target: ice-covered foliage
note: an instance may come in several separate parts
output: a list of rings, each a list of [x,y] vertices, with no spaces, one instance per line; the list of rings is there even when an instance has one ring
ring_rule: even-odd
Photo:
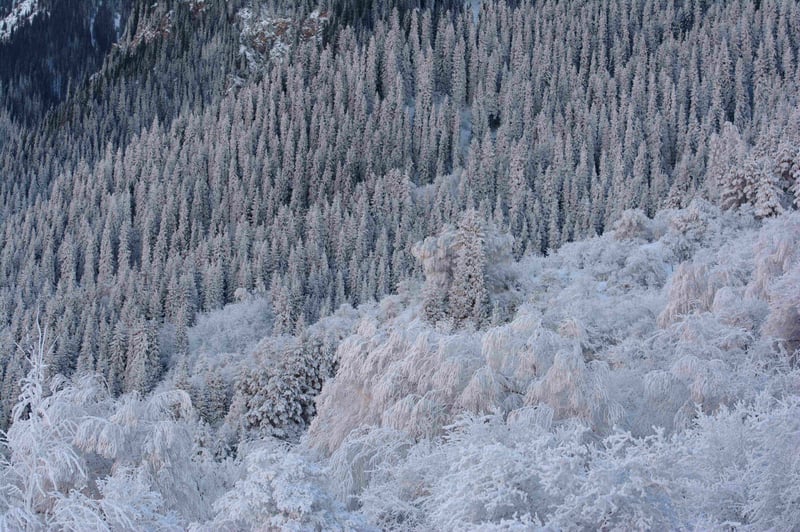
[[[186,352],[176,349],[170,349],[170,345],[177,344],[178,331],[171,327],[164,327],[161,344],[169,352],[174,352],[170,364],[172,371],[171,381],[179,388],[189,393],[193,404],[205,421],[213,425],[221,422],[229,410],[236,380],[246,371],[254,366],[254,354],[260,341],[272,331],[272,311],[268,299],[246,295],[240,301],[211,312],[199,315],[195,324],[186,330]]]
[[[800,138],[800,110],[796,110],[766,126],[763,135],[755,146],[749,147],[734,124],[726,123],[719,134],[714,134],[709,144],[708,177],[707,188],[712,198],[719,200],[721,205],[728,208],[748,204],[754,206],[756,215],[763,218],[779,214],[792,205],[797,206],[800,189],[800,153],[797,148]]]
[[[268,435],[286,439],[295,439],[306,427],[316,412],[315,401],[325,381],[333,375],[338,364],[336,350],[342,338],[350,334],[355,324],[358,313],[348,306],[343,306],[337,312],[308,328],[300,336],[267,336],[254,348],[249,367],[243,367],[235,381],[233,397],[225,419],[225,429],[237,439]]]
[[[323,347],[293,338],[285,343],[281,350],[272,356],[270,365],[256,367],[237,380],[235,400],[229,416],[233,421],[238,421],[246,431],[258,430],[282,437],[290,436],[293,430],[302,430],[314,415],[314,398],[321,388],[324,380],[333,374],[333,358],[330,352]]]
[[[224,368],[233,375],[242,366],[238,359],[246,354],[263,338],[271,332],[272,313],[269,303],[265,298],[247,297],[242,301],[228,305],[221,309],[198,315],[196,323],[188,331],[189,351],[200,365]],[[193,365],[192,372],[197,369]]]
[[[797,213],[785,214],[761,223],[748,208],[724,212],[699,199],[682,211],[663,211],[653,220],[633,211],[622,216],[613,234],[567,245],[550,257],[531,257],[511,266],[524,299],[511,321],[485,330],[445,328],[428,323],[423,296],[405,295],[407,310],[393,315],[365,314],[355,332],[338,346],[338,374],[323,387],[304,448],[326,464],[338,498],[382,528],[410,529],[651,528],[712,528],[735,524],[757,528],[786,528],[793,524],[798,488],[797,463],[790,458],[797,421],[781,422],[799,411],[800,374],[797,370],[798,290]]]
[[[504,418],[499,415],[461,417],[437,443],[426,440],[411,446],[400,434],[388,438],[382,429],[348,438],[342,448],[352,448],[351,440],[372,442],[369,481],[359,498],[362,513],[384,529],[454,530],[465,529],[531,530],[546,527],[550,529],[703,529],[747,525],[752,529],[791,528],[797,519],[797,462],[793,457],[800,405],[796,397],[784,402],[762,396],[748,406],[740,404],[712,415],[700,415],[690,429],[669,435],[661,428],[642,438],[620,430],[599,441],[589,427],[577,422],[553,423],[552,411],[545,406],[525,407]],[[350,453],[362,471],[361,455]],[[332,462],[343,452],[335,452]]]
[[[105,386],[91,375],[72,383],[60,377],[46,379],[44,361],[49,347],[45,333],[40,335],[29,354],[30,370],[22,385],[22,392],[14,411],[14,422],[5,439],[6,457],[0,469],[0,529],[120,530],[136,529],[180,530],[192,518],[210,518],[208,504],[228,487],[235,471],[230,461],[216,461],[197,443],[198,427],[195,414],[187,395],[181,391],[160,392],[142,399],[136,391],[114,400]]]
[[[324,473],[321,467],[295,452],[281,442],[267,440],[248,452],[245,461],[246,474],[232,489],[214,504],[215,518],[207,524],[197,525],[192,529],[197,531],[236,530],[321,530],[342,531],[371,529],[361,517],[350,513],[328,492]]]
[[[800,519],[800,471],[796,451],[800,419],[800,370],[798,366],[800,213],[792,212],[761,220],[749,206],[723,211],[701,199],[684,209],[661,211],[653,220],[636,211],[623,212],[614,232],[565,246],[549,256],[486,262],[488,296],[498,293],[490,273],[500,267],[516,303],[510,319],[477,327],[428,321],[424,283],[404,283],[397,294],[355,309],[346,306],[295,336],[269,336],[248,347],[241,359],[255,361],[249,372],[236,377],[236,393],[223,420],[212,426],[200,420],[189,394],[163,383],[146,397],[134,392],[115,399],[91,375],[78,382],[45,378],[46,343],[39,343],[8,435],[0,498],[4,526],[14,528],[251,530],[255,529],[342,530],[721,529],[791,529]],[[447,231],[417,246],[417,255],[429,261],[448,256]],[[222,400],[210,391],[199,407],[204,417],[222,418]],[[451,275],[455,267],[429,268],[423,260],[424,272]]]
[[[513,310],[518,301],[513,272],[509,271],[513,238],[508,234],[503,234],[492,224],[484,222],[473,208],[464,212],[458,228],[446,227],[437,235],[429,237],[415,244],[411,250],[424,272],[423,304],[424,316],[432,324],[464,325],[467,321],[474,327],[484,325],[490,321],[504,320]]]

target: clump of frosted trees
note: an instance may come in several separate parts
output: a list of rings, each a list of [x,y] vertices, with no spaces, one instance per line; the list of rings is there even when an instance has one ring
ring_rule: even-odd
[[[783,129],[771,128],[754,147],[749,147],[734,124],[727,123],[719,135],[715,135],[710,141],[708,167],[711,192],[717,196],[719,203],[725,208],[731,208],[746,204],[754,205],[756,215],[763,217],[773,216],[791,208],[800,207],[800,151],[797,140],[800,136],[800,110],[795,110]]]
[[[789,1],[686,2],[661,6],[654,2],[483,2],[477,12],[439,1],[432,9],[407,9],[412,2],[335,3],[324,39],[296,43],[283,61],[267,62],[254,74],[244,64],[235,2],[208,1],[199,10],[190,2],[170,0],[136,8],[126,40],[161,20],[169,20],[169,31],[145,45],[116,47],[101,72],[38,124],[22,125],[0,117],[4,134],[0,152],[2,210],[0,316],[2,323],[2,422],[8,421],[26,364],[14,347],[32,326],[38,309],[57,341],[47,366],[55,373],[101,372],[115,393],[150,390],[170,366],[171,355],[186,352],[186,333],[200,312],[214,311],[246,294],[268,295],[275,309],[275,330],[292,335],[346,304],[356,306],[384,297],[421,273],[411,253],[416,242],[458,226],[469,205],[477,211],[489,246],[492,232],[513,234],[512,255],[538,254],[612,228],[624,211],[635,207],[652,216],[659,208],[684,206],[697,195],[725,205],[754,204],[761,217],[786,209],[796,191],[797,120],[792,113],[798,87],[798,5]],[[492,288],[474,302],[432,289],[432,320],[502,322],[514,306],[491,300]],[[315,6],[294,3],[281,15],[303,19]],[[175,328],[175,343],[154,342],[154,330]]]
[[[446,229],[439,234],[417,243],[412,250],[423,269],[425,280],[423,291],[423,306],[426,319],[435,324],[444,320],[454,325],[462,325],[468,321],[474,326],[484,325],[492,319],[492,310],[499,311],[499,305],[504,305],[503,311],[508,312],[507,306],[513,302],[508,293],[512,280],[504,268],[511,260],[511,247],[512,237],[498,233],[494,226],[488,226],[491,232],[487,234],[487,223],[475,209],[468,209],[462,216],[456,229]]]
[[[48,379],[45,359],[51,344],[42,337],[30,354],[0,473],[1,518],[7,527],[252,529],[264,526],[337,529],[434,529],[504,527],[714,528],[732,523],[757,528],[788,528],[797,522],[798,476],[796,448],[800,403],[797,396],[800,265],[800,214],[794,211],[762,220],[749,205],[724,212],[702,199],[685,209],[663,211],[653,218],[628,210],[610,234],[568,245],[547,257],[531,256],[504,264],[505,280],[513,280],[516,306],[507,319],[474,327],[429,322],[423,282],[379,302],[341,311],[309,328],[307,337],[274,336],[259,343],[261,365],[238,385],[228,419],[195,411],[191,394],[162,385],[146,396],[134,391],[115,398],[97,377]],[[218,448],[217,439],[231,433],[236,460]],[[483,277],[490,301],[503,292],[488,272]]]
[[[567,246],[551,257],[522,260],[517,281],[526,297],[510,322],[485,329],[444,329],[428,324],[425,298],[410,303],[415,310],[384,321],[369,317],[340,346],[338,375],[324,387],[305,446],[327,458],[331,489],[343,503],[385,529],[438,529],[518,526],[651,528],[716,527],[728,522],[757,528],[790,527],[798,517],[797,463],[791,458],[800,404],[796,390],[798,346],[798,213],[784,214],[761,224],[752,207],[725,212],[704,201],[695,201],[685,210],[662,212],[653,220],[638,212],[626,212],[612,234]],[[731,479],[720,491],[719,477]]]
[[[72,382],[62,377],[48,378],[46,358],[53,345],[46,332],[40,330],[26,351],[29,371],[21,383],[21,393],[13,410],[13,424],[4,437],[3,463],[0,467],[0,526],[5,529],[31,530],[44,529],[84,530],[153,529],[180,530],[190,517],[204,519],[210,516],[208,504],[226,489],[234,479],[229,461],[216,461],[196,442],[202,428],[196,422],[197,416],[187,394],[178,390],[158,392],[145,397],[134,391],[116,400],[109,392],[108,386],[94,376],[85,376]]]

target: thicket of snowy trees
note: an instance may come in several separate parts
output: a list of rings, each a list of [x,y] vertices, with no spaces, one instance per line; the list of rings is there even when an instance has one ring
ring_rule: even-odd
[[[153,351],[153,330],[168,322],[177,329],[177,348],[185,350],[185,332],[197,313],[221,307],[243,291],[269,294],[274,306],[276,332],[291,334],[346,303],[356,305],[394,291],[400,282],[421,273],[410,251],[414,243],[458,222],[468,205],[515,236],[513,254],[538,253],[604,230],[627,208],[638,207],[650,215],[661,205],[679,205],[704,194],[727,205],[755,202],[761,216],[781,211],[797,191],[797,3],[697,2],[657,6],[652,2],[482,4],[477,18],[472,11],[395,10],[367,26],[330,25],[327,41],[298,41],[286,60],[269,63],[253,75],[240,55],[234,3],[168,3],[134,9],[124,40],[91,82],[34,128],[10,127],[2,143],[3,195],[2,313],[5,317],[3,408],[7,419],[25,367],[12,346],[29,330],[38,311],[56,338],[50,370],[70,376],[76,369],[100,371],[117,392],[152,387],[172,353]],[[159,360],[151,375],[131,377],[138,360]]]
[[[517,309],[509,322],[477,329],[427,321],[422,282],[405,284],[399,293],[355,309],[344,309],[308,328],[301,337],[268,337],[250,348],[264,369],[257,385],[241,384],[226,421],[207,417],[205,402],[167,382],[147,397],[133,391],[116,398],[93,376],[47,379],[47,337],[28,351],[30,369],[13,415],[2,472],[2,523],[9,527],[98,528],[251,529],[266,526],[291,529],[512,529],[589,527],[630,528],[791,528],[800,519],[796,439],[800,424],[800,372],[797,368],[800,278],[800,213],[787,213],[762,222],[750,206],[725,212],[703,200],[695,200],[687,209],[662,211],[652,220],[639,211],[626,211],[613,232],[566,246],[550,256],[507,260],[503,270],[516,286]],[[324,383],[313,418],[305,418],[308,395],[328,362],[339,367]],[[310,420],[310,428],[297,444],[286,443]],[[231,309],[237,317],[253,311],[240,305]],[[487,229],[486,242],[505,237]],[[305,349],[306,358],[284,356]],[[202,331],[189,331],[195,346]]]
[[[0,367],[0,423],[9,430],[0,505],[6,527],[196,528],[278,527],[440,529],[550,526],[700,528],[728,525],[782,528],[795,523],[800,486],[792,439],[797,428],[800,313],[796,206],[800,206],[800,7],[796,1],[644,0],[444,3],[418,8],[417,2],[172,1],[134,3],[121,40],[94,75],[36,121],[9,110],[25,81],[16,80],[0,111]],[[271,54],[285,19],[299,27]],[[38,325],[50,335],[28,350]]]

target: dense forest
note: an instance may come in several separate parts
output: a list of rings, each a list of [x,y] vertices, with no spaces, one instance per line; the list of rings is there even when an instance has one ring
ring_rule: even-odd
[[[799,522],[800,471],[793,457],[799,412],[800,276],[800,100],[800,4],[793,0],[378,1],[176,0],[152,2],[86,1],[72,11],[64,3],[39,1],[39,13],[0,40],[0,422],[7,433],[0,492],[0,528],[127,529],[356,529],[789,528]],[[0,19],[20,3],[0,4]]]

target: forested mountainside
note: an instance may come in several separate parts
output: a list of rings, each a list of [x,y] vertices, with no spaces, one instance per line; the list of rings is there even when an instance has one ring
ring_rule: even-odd
[[[638,528],[789,527],[797,521],[798,467],[790,459],[798,405],[797,207],[800,201],[800,5],[795,1],[634,0],[433,2],[411,1],[168,0],[164,2],[83,2],[77,11],[58,17],[65,3],[25,0],[39,13],[0,38],[0,366],[0,423],[9,430],[1,496],[6,527],[247,529],[260,527],[402,529],[633,527]],[[0,5],[5,21],[21,4]]]
[[[120,37],[131,8],[131,0],[13,0],[0,3],[0,104],[15,120],[28,123],[35,122],[54,104],[63,100],[84,82],[85,78],[98,70],[111,47]]]

